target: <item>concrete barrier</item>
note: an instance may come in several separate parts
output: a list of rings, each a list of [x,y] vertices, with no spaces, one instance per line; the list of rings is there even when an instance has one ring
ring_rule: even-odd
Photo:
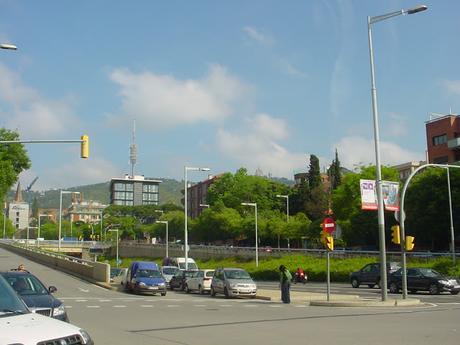
[[[99,283],[110,283],[110,265],[105,263],[94,262],[80,259],[53,252],[44,251],[38,248],[27,248],[23,245],[12,242],[0,241],[0,247],[50,267],[58,269],[92,282]]]

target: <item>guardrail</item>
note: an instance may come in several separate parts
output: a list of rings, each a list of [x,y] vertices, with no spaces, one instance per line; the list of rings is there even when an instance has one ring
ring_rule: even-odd
[[[0,247],[43,264],[69,273],[90,281],[95,282],[110,283],[110,265],[105,263],[95,262],[81,259],[59,253],[43,250],[39,248],[28,245],[26,249],[26,243],[20,243],[13,240],[0,240]]]

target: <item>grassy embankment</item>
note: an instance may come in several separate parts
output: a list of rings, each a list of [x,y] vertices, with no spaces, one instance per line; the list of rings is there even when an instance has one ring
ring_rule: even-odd
[[[312,256],[298,255],[290,255],[279,258],[271,258],[259,260],[259,267],[256,267],[254,260],[246,260],[238,258],[224,259],[213,259],[204,261],[196,260],[197,264],[202,269],[222,267],[238,267],[246,269],[255,280],[276,280],[279,278],[278,271],[278,267],[283,264],[293,273],[297,267],[301,267],[307,272],[309,281],[326,281],[326,258],[321,258]],[[356,257],[352,258],[331,258],[331,281],[340,282],[348,282],[350,273],[358,270],[366,264],[378,261],[378,259],[373,257]],[[408,267],[429,267],[434,269],[443,274],[450,276],[460,277],[460,264],[453,266],[450,258],[422,259],[414,259],[408,258]],[[162,258],[153,259],[149,258],[127,258],[122,260],[121,267],[128,267],[132,261],[154,261],[161,265]],[[115,258],[107,258],[107,261],[101,258],[101,260],[109,263],[115,268]]]

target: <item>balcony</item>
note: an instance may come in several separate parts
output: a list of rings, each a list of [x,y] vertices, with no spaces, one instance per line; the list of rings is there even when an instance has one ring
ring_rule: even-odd
[[[450,140],[448,140],[447,144],[449,149],[460,149],[460,136],[459,138],[455,138]]]

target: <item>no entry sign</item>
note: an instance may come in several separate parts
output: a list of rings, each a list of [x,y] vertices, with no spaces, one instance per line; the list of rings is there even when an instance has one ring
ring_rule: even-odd
[[[326,232],[330,234],[334,232],[336,227],[336,224],[334,219],[330,217],[328,217],[324,219],[323,224],[323,228],[324,232]]]

